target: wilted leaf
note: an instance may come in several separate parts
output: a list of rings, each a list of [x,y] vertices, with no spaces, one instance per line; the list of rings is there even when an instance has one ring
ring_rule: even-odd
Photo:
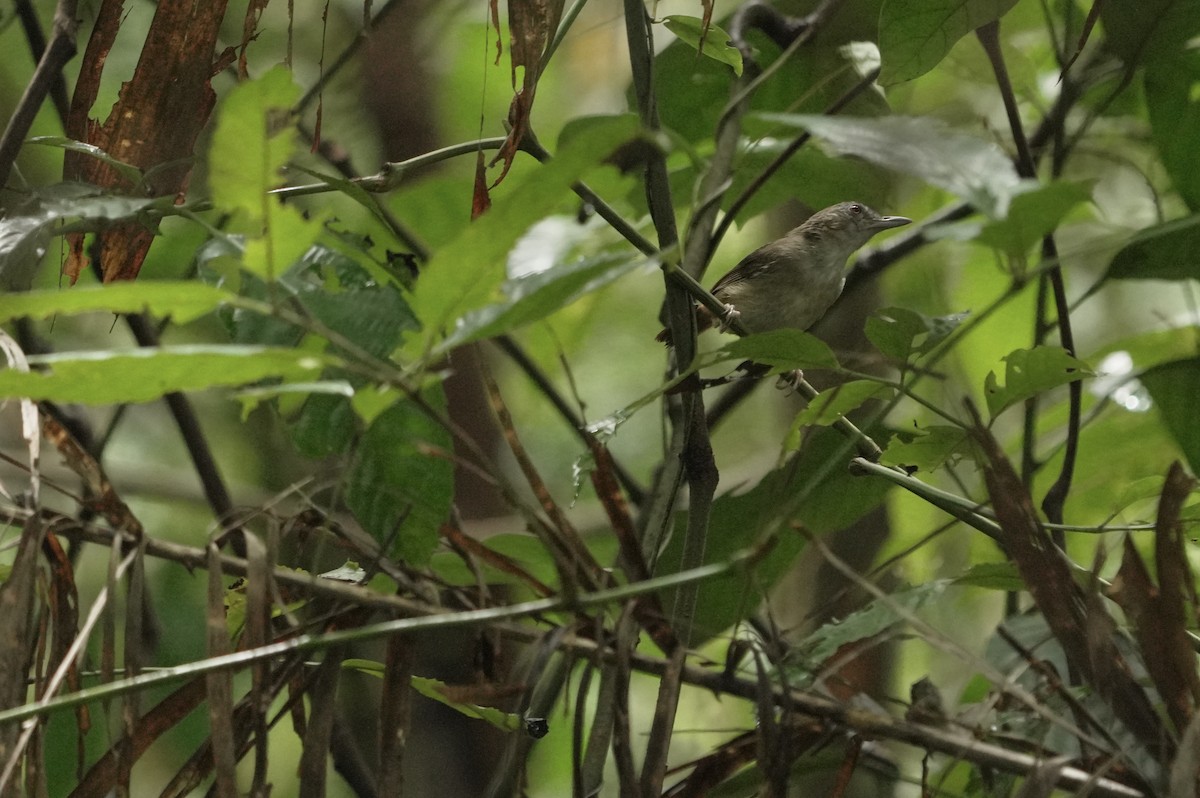
[[[1039,346],[1032,349],[1016,350],[1003,358],[1006,364],[1004,385],[999,384],[995,372],[990,372],[985,379],[985,394],[990,415],[994,418],[1007,408],[1043,392],[1093,374],[1087,364],[1071,356],[1059,347]]]
[[[1180,734],[1185,730],[1200,700],[1200,677],[1197,673],[1195,655],[1188,630],[1196,608],[1195,584],[1186,555],[1180,512],[1195,482],[1176,461],[1171,467],[1164,485],[1155,532],[1155,557],[1159,583],[1155,586],[1130,537],[1126,537],[1122,563],[1109,595],[1121,605],[1133,624],[1146,667],[1173,723]]]
[[[1164,760],[1171,744],[1143,688],[1133,676],[1129,664],[1116,645],[1117,626],[1094,589],[1086,589],[1077,582],[1066,558],[1043,526],[1028,491],[991,433],[978,423],[972,430],[972,437],[982,454],[985,482],[999,526],[1002,547],[1015,565],[1024,583],[1071,664],[1112,709],[1114,713],[1153,755]]]
[[[885,0],[880,13],[879,42],[882,65],[879,82],[886,86],[913,79],[931,70],[944,58],[959,39],[986,24],[1000,18],[1016,4],[1016,0]]]
[[[699,18],[689,16],[671,15],[663,19],[664,25],[681,40],[695,49],[701,54],[718,62],[729,65],[737,76],[741,76],[743,69],[743,60],[741,52],[730,44],[731,37],[719,26],[714,26]]]
[[[930,117],[887,116],[871,118],[801,114],[762,114],[761,118],[781,124],[807,129],[829,149],[838,154],[860,157],[880,166],[915,177],[958,196],[989,217],[995,219],[1004,218],[1013,197],[1027,185],[1020,180],[1010,160],[995,143],[959,132]]]
[[[513,85],[516,89],[518,68],[523,69],[521,87],[515,92],[508,114],[510,128],[505,143],[490,163],[504,162],[502,172],[491,185],[495,187],[505,177],[520,146],[530,127],[529,121],[538,82],[544,65],[543,58],[545,51],[561,20],[564,0],[509,0],[508,5],[511,40],[510,53]],[[478,211],[481,198],[477,191],[472,208]]]

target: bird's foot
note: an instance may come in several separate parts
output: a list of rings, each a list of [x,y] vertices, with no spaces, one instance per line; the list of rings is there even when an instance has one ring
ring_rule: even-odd
[[[721,317],[719,323],[718,331],[722,333],[728,331],[733,324],[740,318],[741,314],[732,304],[724,304],[724,312]]]
[[[776,385],[776,389],[792,392],[798,392],[800,384],[804,381],[804,375],[803,371],[799,369],[779,375]]]

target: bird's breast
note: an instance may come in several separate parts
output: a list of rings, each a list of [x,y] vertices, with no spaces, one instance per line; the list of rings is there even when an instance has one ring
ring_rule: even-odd
[[[841,268],[808,273],[782,270],[764,272],[753,279],[732,285],[717,298],[732,305],[741,313],[741,321],[749,332],[760,332],[783,328],[808,329],[820,319],[838,298],[846,282]]]

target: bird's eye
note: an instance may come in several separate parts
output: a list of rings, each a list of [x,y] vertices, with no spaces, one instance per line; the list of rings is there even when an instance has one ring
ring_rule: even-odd
[[[857,204],[851,204],[850,209],[851,213],[856,214],[861,214],[863,209],[861,205]]]

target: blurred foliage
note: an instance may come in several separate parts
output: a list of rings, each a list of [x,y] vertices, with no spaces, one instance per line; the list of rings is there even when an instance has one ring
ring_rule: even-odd
[[[880,736],[948,755],[923,764],[911,750],[857,768],[891,788],[921,772],[926,788],[963,796],[1027,794],[1041,751],[1149,797],[1195,784],[1197,609],[1194,474],[1200,457],[1197,262],[1200,5],[1162,0],[1147,3],[852,0],[828,5],[808,20],[718,2],[709,28],[701,3],[648,3],[653,44],[637,41],[615,4],[543,4],[560,31],[521,29],[519,14],[490,25],[480,3],[278,3],[228,9],[211,82],[216,106],[184,109],[205,120],[184,191],[155,197],[150,140],[127,161],[70,136],[49,103],[35,117],[0,201],[0,317],[7,325],[0,395],[45,418],[41,457],[15,414],[7,438],[3,511],[16,542],[1,596],[25,596],[0,633],[43,674],[65,657],[79,619],[49,611],[124,585],[105,572],[118,535],[132,532],[128,596],[170,594],[160,649],[137,601],[128,600],[125,643],[93,631],[86,657],[105,666],[86,702],[113,737],[79,727],[85,771],[74,773],[65,702],[53,710],[47,744],[24,749],[24,767],[53,794],[101,794],[130,779],[104,753],[126,750],[112,662],[163,668],[137,711],[155,713],[153,767],[133,771],[132,790],[192,789],[363,790],[323,778],[331,725],[321,702],[367,671],[371,721],[358,744],[380,763],[366,782],[388,795],[402,757],[387,741],[409,721],[410,685],[487,726],[511,759],[480,762],[475,788],[513,794],[521,762],[526,795],[566,794],[568,783],[622,795],[663,782],[655,745],[696,766],[671,777],[695,794],[776,793],[843,762],[821,747],[831,731]],[[700,240],[714,275],[812,210],[850,199],[917,220],[859,255],[845,302],[810,334],[787,330],[731,340],[707,333],[690,367],[655,342],[666,292],[687,292],[676,273]],[[406,134],[372,116],[368,82],[380,36],[398,37],[388,79],[407,85],[437,141],[403,162],[381,164],[379,153]],[[66,240],[84,256],[114,228],[154,233],[137,281],[58,286]],[[438,624],[481,630],[454,683],[369,640],[413,641]],[[139,1],[120,21],[90,117],[106,118],[155,23],[154,5]],[[210,567],[219,550],[235,555],[242,628],[226,640],[222,596],[179,568]],[[207,674],[187,668],[230,649],[276,642],[295,654],[265,659],[253,682]],[[24,26],[6,23],[0,102],[14,110],[34,73]],[[37,714],[18,667],[0,683],[0,750],[13,751],[16,712]],[[944,741],[931,728],[1014,753],[1028,779],[996,777],[977,750]],[[64,153],[102,163],[124,182],[98,186],[60,180]],[[742,387],[800,367],[824,388],[819,398]],[[893,707],[927,673],[943,698],[934,717]],[[864,687],[848,676],[856,659],[887,648],[892,675]],[[974,32],[998,21],[1002,73]],[[687,700],[678,701],[674,647],[688,643]],[[615,740],[613,752],[569,750],[573,723],[578,739]],[[78,51],[102,36],[99,9],[78,31]],[[19,624],[37,613],[59,638],[51,644]],[[406,752],[415,795],[435,788],[414,775],[427,750]],[[623,744],[651,762],[640,781],[621,758]],[[712,497],[699,478],[710,455],[721,478]],[[731,216],[687,239],[711,207]],[[522,36],[528,51],[518,72],[507,59]],[[45,539],[44,594],[31,589]],[[245,774],[221,770],[222,754],[246,761]],[[78,549],[54,561],[56,539]]]

